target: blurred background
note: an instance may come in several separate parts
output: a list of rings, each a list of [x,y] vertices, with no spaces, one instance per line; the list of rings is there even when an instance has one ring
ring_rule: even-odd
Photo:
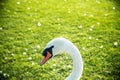
[[[83,74],[81,80],[119,80],[120,78],[119,74],[120,74],[120,36],[120,0],[0,0],[0,80],[63,80],[70,74],[73,67],[71,58],[68,54],[64,53],[57,56],[50,60],[44,65],[40,67],[40,62],[42,58],[42,52],[47,43],[51,40],[57,37],[63,37],[68,39],[76,45],[80,51],[82,55],[84,63],[84,69]]]

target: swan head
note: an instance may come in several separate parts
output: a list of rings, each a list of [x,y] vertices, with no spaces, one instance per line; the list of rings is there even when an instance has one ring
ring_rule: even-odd
[[[41,62],[40,65],[42,65],[48,61],[53,55],[52,48],[54,48],[54,46],[50,46],[52,47],[45,48],[43,52],[42,53],[42,54],[44,57]]]

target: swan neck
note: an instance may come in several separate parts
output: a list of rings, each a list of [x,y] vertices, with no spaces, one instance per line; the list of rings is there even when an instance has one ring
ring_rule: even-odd
[[[71,48],[73,49],[70,49],[74,51],[68,51],[68,54],[72,57],[73,63],[73,68],[72,72],[68,77],[66,80],[79,80],[82,74],[83,68],[82,58],[80,53],[78,49],[75,47],[75,49]]]

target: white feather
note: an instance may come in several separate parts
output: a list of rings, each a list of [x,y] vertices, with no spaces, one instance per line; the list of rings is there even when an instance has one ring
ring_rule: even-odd
[[[53,51],[53,56],[57,55],[59,53],[66,52],[67,53],[72,57],[73,61],[73,68],[72,73],[65,79],[68,80],[79,80],[82,74],[83,70],[83,64],[81,55],[77,47],[72,43],[68,40],[64,38],[56,38],[52,40],[47,44],[46,48],[47,48],[53,45],[55,47],[51,50]]]

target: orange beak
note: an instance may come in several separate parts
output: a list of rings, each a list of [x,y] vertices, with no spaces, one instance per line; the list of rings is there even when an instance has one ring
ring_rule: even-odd
[[[51,58],[52,54],[49,53],[51,52],[47,52],[47,56],[44,57],[41,62],[40,65],[43,65],[45,63]]]

